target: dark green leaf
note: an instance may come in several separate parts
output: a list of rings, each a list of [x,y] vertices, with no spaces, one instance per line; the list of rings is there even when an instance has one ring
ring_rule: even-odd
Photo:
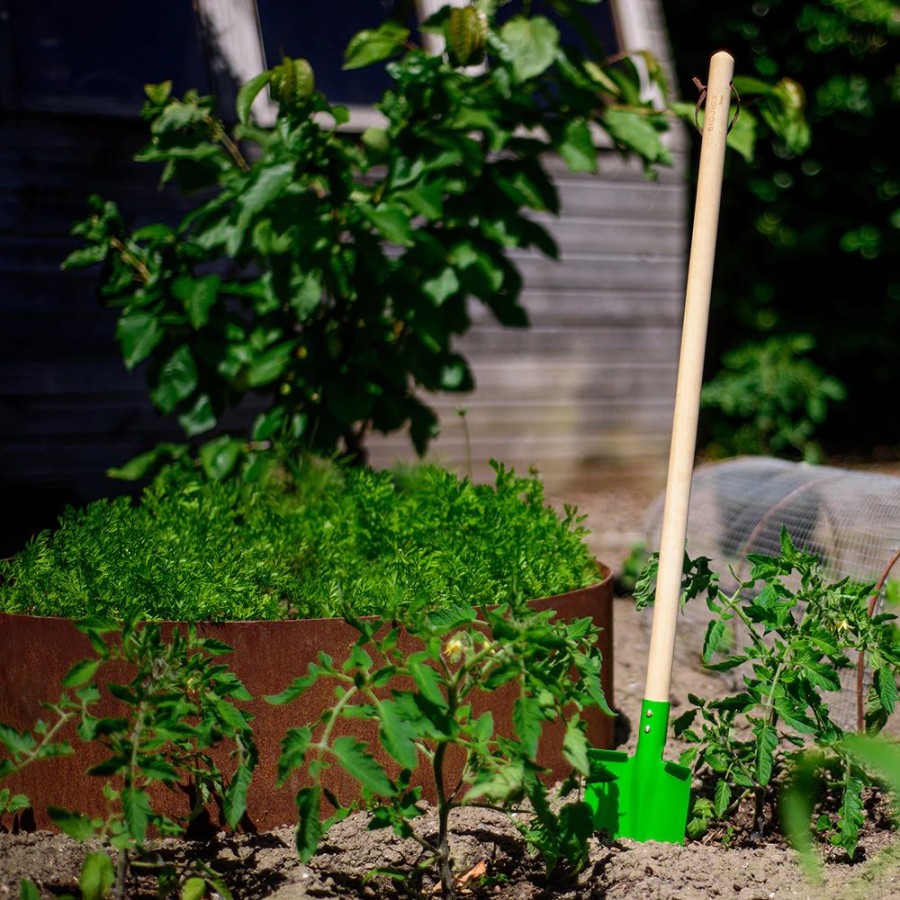
[[[198,279],[182,276],[176,278],[172,285],[172,292],[184,305],[188,316],[188,320],[194,329],[200,329],[208,323],[210,310],[214,305],[218,296],[221,279],[219,275],[211,274]]]
[[[179,403],[191,396],[198,385],[198,369],[189,345],[181,344],[162,365],[158,372],[156,384],[150,391],[151,398],[158,409],[165,414],[172,412]]]
[[[89,817],[77,812],[72,812],[55,807],[49,805],[47,812],[52,822],[63,832],[78,841],[84,841],[94,837],[96,832]]]
[[[74,665],[63,678],[62,687],[72,688],[85,684],[93,678],[102,661],[100,659],[93,658],[82,660]]]
[[[192,437],[207,432],[216,426],[217,420],[210,397],[205,394],[200,394],[193,405],[186,411],[178,415],[178,421],[188,437]]]
[[[12,755],[30,753],[36,745],[35,740],[32,735],[26,732],[19,732],[10,726],[0,722],[0,741]]]
[[[292,341],[287,341],[272,347],[258,356],[248,370],[248,383],[253,387],[260,387],[271,383],[281,377],[286,371],[296,344]]]
[[[233,471],[245,446],[244,442],[226,435],[222,435],[202,445],[199,450],[200,461],[207,476],[213,480],[222,481]]]
[[[311,729],[305,726],[300,728],[290,728],[282,739],[281,744],[281,752],[278,763],[278,776],[277,785],[281,786],[292,772],[303,765],[306,758],[306,754],[313,737]],[[266,698],[273,702],[271,698]]]
[[[703,642],[702,653],[701,657],[704,664],[707,664],[720,646],[726,631],[726,625],[721,619],[714,619],[709,622]]]
[[[138,311],[124,313],[119,319],[116,328],[117,337],[120,343],[126,368],[132,370],[149,356],[163,338],[163,332],[158,323],[156,317],[150,314]]]
[[[298,813],[298,822],[295,834],[295,843],[301,863],[307,863],[316,852],[322,833],[320,817],[321,789],[317,787],[307,787],[301,789],[296,796],[296,801]]]
[[[540,707],[531,696],[520,696],[514,701],[512,716],[513,724],[520,743],[525,753],[529,759],[536,759],[539,740],[542,732],[543,717]]]
[[[284,162],[264,166],[256,171],[248,184],[238,195],[235,205],[237,215],[235,229],[229,237],[226,248],[230,256],[237,255],[247,228],[254,217],[281,196],[287,186],[292,181],[294,162]]]
[[[563,742],[563,755],[578,773],[584,775],[589,774],[590,766],[588,755],[588,741],[582,724],[578,718],[569,720],[566,724],[566,730]]]
[[[236,100],[236,110],[238,121],[245,125],[250,124],[251,110],[254,102],[259,94],[268,84],[271,79],[271,71],[265,71],[246,82],[239,89]]]
[[[150,815],[152,811],[148,795],[142,790],[127,785],[122,791],[122,800],[125,822],[132,837],[140,843],[144,842]]]
[[[723,779],[718,782],[715,790],[714,803],[714,812],[717,817],[722,817],[726,812],[731,801],[731,788],[727,780]]]
[[[347,773],[356,779],[368,790],[386,797],[396,796],[397,790],[388,777],[383,767],[366,749],[366,745],[351,736],[347,735],[338,738],[333,742],[331,750]]]
[[[251,769],[247,766],[239,766],[234,773],[224,794],[223,801],[223,811],[227,824],[232,828],[236,828],[244,814],[246,810],[246,802],[247,794],[252,778]]]
[[[413,246],[413,231],[410,219],[406,212],[398,206],[386,206],[372,207],[364,204],[361,208],[363,213],[369,220],[388,241],[404,246]]]
[[[778,739],[776,729],[768,725],[760,725],[753,729],[757,739],[756,755],[756,772],[760,785],[767,785],[771,778],[774,762],[774,753],[778,745]]]

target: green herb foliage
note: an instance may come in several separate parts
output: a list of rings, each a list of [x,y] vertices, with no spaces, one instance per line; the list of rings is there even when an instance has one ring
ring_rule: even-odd
[[[712,616],[703,639],[702,660],[707,669],[720,672],[741,669],[743,686],[739,692],[714,701],[690,696],[692,707],[673,723],[674,734],[692,745],[682,755],[682,763],[693,765],[705,788],[695,798],[687,832],[697,838],[715,821],[727,821],[744,801],[751,801],[754,830],[762,834],[777,820],[771,810],[778,786],[799,756],[814,744],[822,752],[821,768],[838,798],[835,816],[820,825],[831,841],[853,857],[864,818],[862,791],[869,782],[862,768],[846,750],[842,729],[833,721],[826,695],[841,691],[840,671],[854,668],[857,652],[864,650],[873,674],[866,710],[866,726],[872,733],[880,730],[897,704],[896,679],[900,665],[900,646],[896,641],[892,614],[868,615],[868,602],[874,588],[845,579],[832,584],[824,580],[817,557],[794,546],[786,530],[782,530],[780,558],[751,554],[749,576],[727,595],[705,559],[686,560],[685,601],[704,593]],[[635,593],[641,606],[651,600],[655,563],[646,570]],[[730,655],[720,658],[723,645]]]
[[[573,508],[560,515],[545,503],[542,486],[536,477],[523,478],[497,464],[495,484],[476,484],[433,465],[378,472],[308,460],[289,477],[248,484],[204,480],[184,468],[169,468],[147,489],[136,506],[126,498],[98,501],[83,509],[66,511],[57,529],[40,534],[18,555],[0,563],[0,609],[76,618],[96,614],[188,621],[336,616],[348,605],[356,614],[395,614],[423,597],[435,606],[457,602],[496,603],[518,590],[527,597],[543,597],[582,587],[598,579],[598,569],[583,539],[585,532]]]
[[[336,703],[318,718],[291,729],[283,741],[278,774],[282,783],[300,768],[309,782],[297,795],[299,821],[295,837],[301,860],[310,859],[330,824],[350,813],[322,784],[327,770],[338,766],[360,783],[372,815],[369,828],[392,828],[397,835],[417,841],[423,854],[411,871],[377,870],[398,880],[417,897],[423,873],[436,870],[444,897],[456,897],[448,838],[452,810],[473,804],[510,812],[528,810],[522,833],[544,860],[548,876],[556,877],[579,870],[587,860],[587,840],[593,830],[591,814],[576,788],[589,773],[588,740],[581,712],[592,705],[609,713],[602,691],[596,626],[588,619],[564,622],[517,602],[477,612],[469,603],[409,616],[405,630],[415,648],[402,644],[400,627],[388,622],[351,620],[361,634],[346,662],[337,665],[326,653],[270,703],[284,704],[300,699],[300,716],[304,692],[322,679],[334,684]],[[573,793],[576,798],[552,804],[536,758],[545,722],[565,722],[562,750],[573,771],[561,790],[563,798]],[[491,712],[476,714],[480,697],[503,686],[516,691],[511,706],[513,731],[505,737],[497,733]],[[371,752],[368,744],[346,733],[346,721],[368,720],[392,763],[387,769]],[[421,784],[429,784],[437,797],[437,833],[416,826],[422,813]],[[449,774],[447,758],[465,761],[461,776]],[[322,822],[320,815],[323,798],[335,805],[334,815]]]
[[[664,71],[648,53],[608,60],[594,37],[579,26],[578,0],[552,0],[549,10],[580,32],[594,59],[565,42],[558,24],[522,3],[496,20],[497,3],[479,3],[462,10],[440,9],[422,28],[446,40],[447,54],[431,55],[414,44],[410,31],[394,20],[354,36],[344,56],[345,69],[384,65],[392,84],[375,107],[385,121],[359,135],[346,127],[350,114],[317,91],[309,62],[290,59],[248,81],[239,92],[233,130],[216,116],[213,99],[193,92],[174,99],[170,83],[148,86],[144,113],[152,136],[137,160],[162,167],[161,183],[179,188],[193,206],[176,226],[157,222],[131,231],[115,203],[94,196],[88,217],[72,230],[85,243],[62,263],[67,270],[102,264],[102,297],[118,314],[117,334],[127,368],[144,365],[151,400],[162,413],[175,416],[188,437],[209,434],[229,411],[251,395],[264,407],[247,440],[226,437],[207,452],[232,465],[273,441],[329,455],[338,450],[362,460],[367,434],[406,429],[420,453],[437,431],[437,417],[424,398],[428,391],[470,391],[473,372],[453,342],[471,326],[470,300],[478,300],[505,326],[527,326],[515,253],[526,250],[556,259],[559,250],[550,232],[532,214],[558,215],[560,199],[544,160],[552,152],[575,172],[595,172],[599,164],[595,131],[604,132],[614,150],[640,159],[649,173],[671,161],[660,136],[668,129],[667,111],[647,99],[647,89],[666,95]],[[266,89],[279,108],[273,128],[259,127],[250,110]]]

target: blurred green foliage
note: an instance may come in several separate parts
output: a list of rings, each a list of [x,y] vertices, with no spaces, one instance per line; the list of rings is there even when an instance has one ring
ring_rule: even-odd
[[[690,79],[704,76],[711,49],[725,48],[735,56],[737,73],[753,72],[764,81],[794,80],[804,90],[811,143],[806,153],[794,153],[770,131],[770,121],[760,115],[760,139],[753,159],[729,155],[723,194],[707,371],[714,376],[725,352],[749,341],[805,332],[816,340],[812,361],[847,387],[847,402],[836,405],[816,432],[828,452],[869,452],[877,446],[897,447],[898,435],[892,417],[872,413],[871,398],[895,395],[900,379],[900,360],[894,347],[900,319],[900,279],[896,265],[900,243],[900,168],[893,134],[900,98],[900,72],[897,65],[896,40],[900,23],[896,3],[879,1],[813,0],[801,4],[772,0],[709,5],[695,0],[663,0],[681,95],[691,99],[697,93]],[[715,419],[709,410],[703,420],[704,432]]]

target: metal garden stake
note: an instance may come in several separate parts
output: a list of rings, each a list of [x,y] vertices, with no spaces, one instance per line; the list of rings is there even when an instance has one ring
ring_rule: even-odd
[[[718,220],[734,61],[728,53],[720,50],[711,57],[706,93],[705,116],[699,165],[673,423],[659,555],[659,563],[645,692],[641,710],[635,755],[614,751],[592,750],[592,768],[596,770],[587,787],[586,799],[594,811],[594,825],[614,837],[683,843],[690,800],[691,769],[663,758],[667,734],[676,622],[679,609],[688,514]]]

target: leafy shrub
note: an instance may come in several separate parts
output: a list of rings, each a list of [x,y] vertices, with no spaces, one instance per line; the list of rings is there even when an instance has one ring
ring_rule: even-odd
[[[455,602],[497,603],[517,591],[528,597],[546,596],[582,587],[598,579],[598,569],[583,539],[585,532],[573,508],[560,516],[544,502],[543,488],[536,477],[521,478],[497,463],[495,485],[476,484],[433,465],[377,472],[308,460],[285,485],[272,478],[249,484],[202,480],[184,468],[168,468],[144,492],[137,506],[125,498],[98,501],[82,509],[68,509],[56,529],[38,534],[21,553],[0,563],[0,609],[77,618],[92,614],[186,620],[309,618],[337,616],[346,605],[356,614],[392,614],[417,601],[437,605]]]
[[[137,159],[162,167],[161,182],[178,187],[193,206],[177,226],[157,222],[131,231],[115,204],[94,196],[87,218],[72,230],[85,242],[63,262],[67,270],[102,264],[102,297],[118,314],[117,333],[127,368],[144,364],[151,400],[162,413],[175,416],[189,438],[210,433],[227,412],[252,394],[265,407],[250,436],[254,442],[282,441],[327,454],[340,450],[360,458],[368,431],[392,432],[406,427],[420,453],[437,430],[436,416],[423,397],[424,391],[469,391],[474,381],[466,360],[452,345],[470,326],[469,298],[479,299],[504,326],[525,326],[528,318],[520,300],[522,278],[509,252],[528,249],[553,258],[559,253],[553,237],[530,213],[559,213],[559,196],[542,158],[555,152],[575,172],[596,172],[598,151],[592,129],[604,130],[615,148],[643,160],[648,170],[671,161],[660,135],[669,127],[664,113],[641,95],[642,72],[664,93],[664,74],[653,58],[606,60],[595,38],[581,33],[595,58],[564,42],[557,23],[524,7],[495,21],[494,3],[459,10],[441,9],[422,28],[445,38],[450,52],[434,56],[413,44],[410,32],[394,19],[354,36],[344,56],[348,70],[383,63],[392,83],[376,107],[385,123],[358,135],[344,128],[350,113],[314,89],[314,74],[306,60],[287,60],[244,85],[238,97],[233,130],[214,113],[214,100],[192,92],[174,99],[170,83],[148,86],[145,110],[151,141]],[[250,114],[255,97],[267,88],[279,109],[274,128],[260,128]],[[578,26],[577,3],[552,2],[553,11]]]
[[[718,414],[711,423],[711,438],[707,451],[714,456],[751,455],[800,456],[809,463],[821,462],[822,451],[813,437],[827,415],[829,403],[845,399],[845,390],[841,383],[828,375],[804,355],[816,346],[811,336],[803,334],[792,336],[775,336],[763,342],[746,344],[726,354],[722,359],[723,367],[702,389],[703,406],[716,410]]]

